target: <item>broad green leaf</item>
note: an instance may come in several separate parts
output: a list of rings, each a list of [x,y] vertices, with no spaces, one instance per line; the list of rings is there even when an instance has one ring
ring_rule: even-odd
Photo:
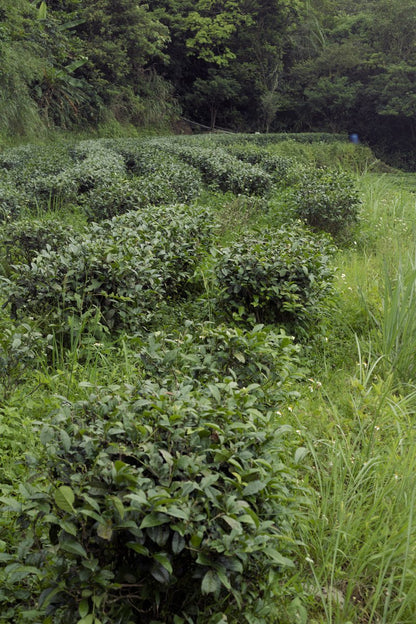
[[[80,602],[78,609],[80,617],[83,618],[89,613],[89,604],[88,600],[84,599]]]
[[[112,524],[111,522],[107,522],[103,524],[99,523],[97,527],[97,535],[103,539],[107,541],[111,541],[112,535],[113,535]]]
[[[70,437],[66,431],[62,430],[60,432],[60,436],[63,448],[67,452],[70,450],[71,446],[71,441]]]
[[[243,495],[247,495],[246,496],[255,494],[259,492],[265,488],[267,484],[259,480],[255,480],[247,484],[243,491]]]
[[[279,565],[289,567],[294,567],[295,565],[293,561],[282,555],[276,550],[272,548],[266,547],[262,549],[264,553],[265,554],[276,563]]]
[[[168,522],[169,522],[169,518],[165,514],[159,513],[151,513],[144,518],[140,526],[140,529],[151,527],[159,526]]]
[[[153,558],[160,563],[171,575],[173,572],[173,570],[171,562],[167,554],[165,553],[155,553],[154,555],[153,553]]]
[[[221,401],[221,395],[217,386],[213,384],[207,384],[209,390],[212,396],[220,403]]]
[[[155,562],[155,564],[152,568],[151,570],[151,574],[156,580],[162,584],[166,584],[169,583],[170,575],[167,569],[159,563]]]
[[[149,551],[146,547],[141,544],[134,542],[129,542],[125,545],[128,545],[126,546],[139,554],[140,554],[147,557],[149,556]]]
[[[173,506],[170,506],[163,510],[167,515],[172,516],[179,519],[188,520],[189,518],[189,513],[188,513],[181,509],[177,507]]]
[[[221,582],[227,589],[231,589],[231,585],[230,580],[229,580],[225,569],[221,566],[217,571],[218,576]]]
[[[73,490],[68,486],[61,486],[54,492],[54,499],[57,506],[62,510],[68,513],[72,513],[75,512],[73,505],[75,500],[75,496]]]
[[[117,496],[112,496],[110,497],[113,502],[116,509],[121,519],[122,521],[125,515],[125,509],[123,503],[119,497]]]
[[[143,505],[146,505],[148,501],[147,502],[146,494],[141,491],[136,492],[136,493],[127,495],[126,498],[130,499],[132,503],[132,506],[136,508],[141,509]]]
[[[177,532],[175,532],[172,538],[172,552],[175,554],[179,554],[185,547],[186,543],[184,538]]]
[[[307,456],[309,452],[307,448],[303,447],[300,447],[296,450],[294,458],[295,463],[299,463],[303,461],[303,459]]]
[[[239,352],[235,352],[234,355],[237,360],[242,363],[245,363],[246,361],[246,359],[243,353]]]
[[[172,456],[167,450],[163,449],[159,449],[159,452],[165,461],[169,466],[172,466],[173,464],[173,458]]]
[[[84,558],[87,558],[87,554],[85,550],[82,545],[78,542],[74,541],[75,540],[67,541],[65,540],[60,543],[60,547],[67,552],[80,556]]]
[[[70,522],[64,521],[60,521],[60,527],[67,533],[74,536],[74,538],[77,534],[77,529],[76,525]]]
[[[221,585],[221,581],[217,573],[213,570],[209,570],[205,575],[202,581],[201,588],[203,594],[215,593],[220,589]]]
[[[79,620],[78,620],[76,624],[96,624],[96,621],[93,614],[89,614],[84,617],[83,617]]]
[[[224,514],[223,518],[226,523],[233,529],[241,530],[242,529],[241,524],[239,521],[229,516],[225,515]]]

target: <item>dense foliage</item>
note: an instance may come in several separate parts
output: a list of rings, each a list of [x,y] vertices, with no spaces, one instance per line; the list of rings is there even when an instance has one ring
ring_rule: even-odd
[[[128,0],[93,0],[89,2],[74,0],[4,0],[0,13],[1,59],[0,92],[0,132],[2,136],[37,135],[43,128],[100,127],[107,132],[117,128],[115,121],[141,126],[172,126],[180,114],[209,128],[221,126],[240,131],[324,130],[346,133],[354,131],[386,152],[408,151],[414,136],[416,58],[415,53],[416,23],[414,0],[335,1],[319,0],[252,0],[193,2],[186,0],[156,0],[150,4]]]
[[[416,606],[415,542],[415,350],[414,177],[366,174],[378,164],[370,150],[325,134],[266,134],[87,140],[3,150],[0,160],[0,187],[4,196],[0,240],[0,619],[4,624],[278,624],[413,623]],[[222,42],[231,25],[219,11],[215,27],[223,26]],[[201,60],[214,62],[208,50],[201,46]],[[198,45],[202,40],[193,15],[192,28]],[[78,0],[66,0],[65,7],[79,8]],[[48,7],[38,4],[41,21]],[[222,50],[231,59],[231,46]]]

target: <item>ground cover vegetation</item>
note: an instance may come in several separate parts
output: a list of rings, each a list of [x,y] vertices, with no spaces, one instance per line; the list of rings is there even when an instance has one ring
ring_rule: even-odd
[[[389,173],[367,147],[352,145],[331,135],[269,135],[222,135],[62,141],[51,146],[28,144],[4,150],[0,154],[1,237],[0,252],[0,622],[65,624],[265,622],[331,624],[412,624],[416,607],[414,485],[416,396],[414,374],[414,199],[411,174]]]
[[[140,129],[159,128],[190,132],[190,127],[181,117],[210,128],[220,127],[240,132],[330,131],[345,134],[355,132],[393,164],[412,168],[415,119],[416,23],[415,0],[230,0],[154,0],[150,3],[124,0],[3,0],[0,15],[0,136],[2,142],[16,141],[16,136],[33,137],[67,129],[79,132],[95,130],[99,136],[132,135]]]

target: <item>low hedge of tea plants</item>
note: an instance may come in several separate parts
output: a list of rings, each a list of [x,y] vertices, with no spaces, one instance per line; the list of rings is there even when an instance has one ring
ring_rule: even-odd
[[[315,501],[316,475],[308,468],[312,453],[293,414],[305,391],[318,393],[318,384],[310,376],[310,344],[321,342],[320,324],[333,290],[335,244],[331,235],[354,223],[359,206],[351,177],[299,164],[291,152],[285,155],[277,149],[291,144],[288,136],[221,136],[88,140],[53,146],[25,146],[0,154],[0,208],[4,226],[0,235],[0,417],[0,581],[0,621],[34,624],[240,624],[301,623],[323,612],[313,594],[310,573],[305,573],[305,535],[311,540],[310,501]],[[304,135],[297,145],[309,149],[314,141],[322,150],[339,145],[330,138]],[[319,224],[308,217],[315,200],[321,213]],[[13,442],[13,433],[25,436]],[[276,204],[284,215],[273,212]]]
[[[39,424],[46,455],[37,462],[27,484],[16,497],[3,497],[1,528],[5,526],[16,535],[0,570],[2,612],[17,619],[23,617],[22,600],[31,608],[31,620],[44,616],[44,621],[112,624],[116,622],[202,622],[239,621],[241,612],[246,622],[268,622],[273,615],[273,585],[283,570],[294,565],[291,557],[294,521],[304,495],[302,487],[296,482],[294,464],[287,460],[296,450],[289,428],[276,429],[274,411],[267,408],[267,393],[257,383],[241,388],[228,376],[218,383],[205,385],[179,381],[169,391],[154,381],[145,381],[131,390],[114,394],[105,389],[84,402],[64,405],[47,424]],[[25,525],[25,541],[19,539],[21,523]]]
[[[301,325],[312,320],[316,313],[319,317],[320,303],[331,293],[331,281],[333,273],[330,259],[335,249],[327,237],[318,237],[299,225],[293,224],[291,228],[271,229],[249,234],[217,252],[214,271],[219,290],[217,304],[236,318],[271,324],[288,323],[292,326]]]
[[[306,169],[298,173],[298,180],[289,193],[287,205],[297,219],[298,217],[314,229],[327,232],[335,237],[346,236],[358,219],[360,204],[359,192],[352,176],[345,172],[325,169]]]
[[[133,328],[149,321],[161,301],[178,298],[184,295],[200,255],[209,242],[211,229],[208,211],[180,205],[131,212],[87,227],[81,235],[64,236],[58,227],[55,239],[51,233],[46,244],[28,261],[8,266],[9,276],[2,279],[1,292],[15,317],[29,315],[41,319],[45,326],[64,323],[67,317],[95,309],[110,328]],[[23,237],[27,260],[27,240],[33,238],[38,245],[40,232],[38,225],[34,223],[34,231],[26,226]]]
[[[225,192],[230,191],[236,194],[257,195],[265,195],[270,191],[272,180],[268,173],[260,167],[243,162],[226,151],[218,147],[211,147],[201,144],[184,143],[180,141],[164,143],[164,148],[179,156],[185,162],[200,170],[205,182],[215,188]]]

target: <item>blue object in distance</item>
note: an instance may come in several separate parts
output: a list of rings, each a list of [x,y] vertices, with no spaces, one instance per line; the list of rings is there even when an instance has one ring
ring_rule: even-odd
[[[359,144],[359,137],[357,133],[353,133],[349,135],[350,142],[354,143],[355,144]]]

